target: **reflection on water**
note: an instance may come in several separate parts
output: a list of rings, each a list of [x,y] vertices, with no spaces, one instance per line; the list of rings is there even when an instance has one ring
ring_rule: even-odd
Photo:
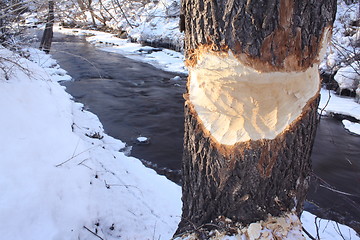
[[[79,38],[68,36],[55,35],[54,50],[54,56],[76,81],[64,84],[68,91],[78,101],[82,102],[93,112],[98,115],[107,133],[112,136],[120,139],[133,146],[131,155],[144,160],[145,164],[153,167],[173,180],[179,182],[179,175],[169,170],[179,170],[181,165],[183,129],[183,100],[182,95],[185,90],[185,76],[180,80],[171,80],[175,74],[162,71],[144,63],[137,62],[119,55],[101,51],[96,49]],[[312,156],[314,172],[319,178],[312,183],[306,208],[314,213],[327,217],[345,218],[347,224],[351,224],[350,221],[360,221],[360,197],[360,137],[348,134],[337,120],[330,118],[323,118],[319,126]],[[139,144],[136,140],[140,136],[151,138],[148,144]],[[348,193],[347,195],[339,193],[324,187],[327,183],[336,188],[336,190]],[[92,65],[80,58],[73,55],[85,57]],[[359,227],[353,222],[352,227]],[[356,229],[360,231],[360,227]]]

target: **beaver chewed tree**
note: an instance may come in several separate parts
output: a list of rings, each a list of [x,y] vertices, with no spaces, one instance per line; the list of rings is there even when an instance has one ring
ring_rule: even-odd
[[[309,174],[311,169],[310,156],[316,130],[320,83],[318,68],[319,62],[326,48],[336,11],[336,0],[182,0],[181,28],[185,33],[186,62],[189,70],[185,108],[185,128],[183,166],[183,209],[182,218],[176,234],[181,237],[188,231],[199,237],[207,230],[217,228],[221,230],[219,219],[245,226],[254,222],[291,213],[295,216],[301,214],[308,186]]]

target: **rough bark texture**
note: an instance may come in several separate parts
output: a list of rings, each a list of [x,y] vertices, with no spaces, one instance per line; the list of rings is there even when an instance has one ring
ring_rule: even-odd
[[[181,12],[185,34],[185,48],[187,57],[191,57],[195,50],[201,45],[211,45],[213,50],[220,50],[229,48],[237,55],[245,54],[241,58],[257,69],[263,71],[280,70],[290,68],[305,69],[312,65],[318,56],[323,31],[325,27],[332,24],[336,10],[336,0],[330,0],[216,0],[212,1],[202,0],[183,0]]]
[[[51,45],[52,44],[53,32],[54,14],[54,1],[50,0],[49,3],[49,11],[47,21],[45,28],[40,45],[40,50],[42,50],[47,53],[51,52],[50,51]]]
[[[301,213],[308,186],[308,178],[311,167],[310,156],[315,134],[317,122],[317,109],[319,96],[309,102],[301,118],[290,126],[289,130],[272,140],[262,140],[239,143],[231,147],[227,146],[219,146],[203,128],[196,115],[191,104],[187,101],[185,107],[185,126],[183,168],[183,215],[177,233],[194,230],[194,226],[199,226],[210,222],[219,216],[225,216],[237,222],[247,224],[259,220],[266,219],[269,213],[274,216],[278,216],[283,212],[290,211],[295,208],[297,212]]]
[[[308,178],[311,167],[310,156],[317,123],[317,110],[319,95],[309,99],[302,113],[288,128],[274,139],[264,139],[255,141],[239,142],[232,146],[220,145],[204,127],[189,99],[185,102],[185,126],[183,168],[183,215],[176,234],[194,230],[198,227],[210,222],[221,215],[243,224],[266,219],[269,214],[277,216],[294,209],[301,214],[308,186]],[[299,71],[304,70],[319,62],[319,52],[324,43],[325,29],[331,29],[336,10],[336,0],[216,0],[212,1],[202,0],[183,0],[180,26],[185,32],[185,48],[188,65],[196,65],[197,56],[204,51],[232,51],[239,61],[261,72],[286,71]]]

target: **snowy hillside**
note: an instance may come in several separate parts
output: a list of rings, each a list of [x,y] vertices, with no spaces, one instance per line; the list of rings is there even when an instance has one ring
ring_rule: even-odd
[[[55,80],[69,79],[52,58],[37,50],[29,49],[30,59],[38,61],[35,63],[27,60],[1,47],[0,54],[9,61],[1,62],[2,69],[8,69],[7,76],[0,70],[0,107],[3,116],[0,121],[3,137],[0,141],[0,167],[1,171],[0,180],[1,193],[0,198],[0,234],[2,239],[22,240],[27,239],[94,239],[94,233],[110,239],[170,239],[177,226],[181,212],[181,188],[164,177],[158,175],[152,170],[144,167],[139,160],[125,155],[122,151],[126,144],[105,134],[97,116],[84,110],[82,104],[72,102],[71,97]]]

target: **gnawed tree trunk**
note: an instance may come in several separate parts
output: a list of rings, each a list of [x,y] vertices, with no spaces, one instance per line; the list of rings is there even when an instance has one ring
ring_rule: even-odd
[[[40,45],[40,50],[42,50],[47,53],[51,52],[50,51],[51,46],[52,42],[53,34],[54,14],[54,2],[53,0],[49,0],[48,4],[49,10],[47,21],[45,27],[45,28]]]
[[[320,82],[318,71],[318,65],[330,34],[336,10],[336,0],[219,0],[215,1],[193,0],[183,0],[180,26],[185,32],[186,61],[189,68],[189,74],[185,106],[185,125],[183,170],[183,211],[177,234],[188,231],[193,232],[200,226],[206,227],[219,216],[223,216],[237,223],[246,224],[267,218],[269,214],[276,216],[292,211],[301,214],[308,187],[309,173],[311,169],[310,156],[316,129]]]

